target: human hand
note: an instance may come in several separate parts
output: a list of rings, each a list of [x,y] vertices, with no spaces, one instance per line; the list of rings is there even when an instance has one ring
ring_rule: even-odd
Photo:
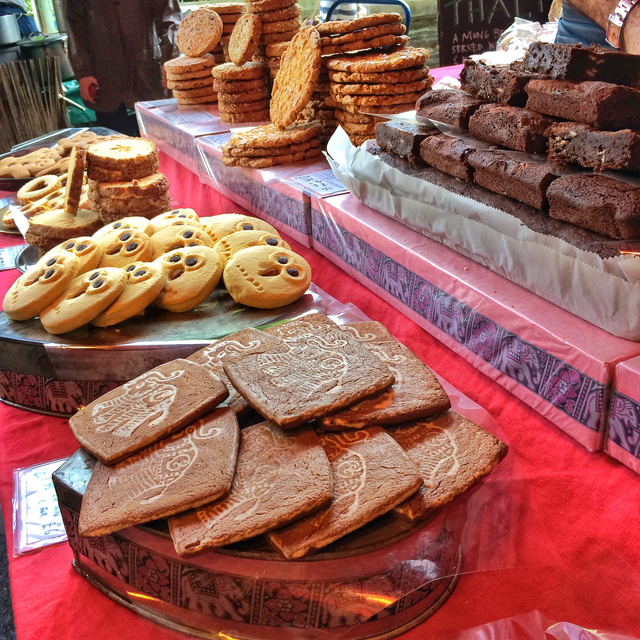
[[[79,86],[80,95],[84,102],[95,102],[96,94],[99,87],[98,82],[96,78],[92,76],[86,76],[78,80]]]

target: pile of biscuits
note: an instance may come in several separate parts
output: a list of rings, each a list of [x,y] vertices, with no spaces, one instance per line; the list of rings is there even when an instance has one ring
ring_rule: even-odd
[[[191,57],[183,56],[169,61],[164,64],[167,81],[167,87],[172,90],[178,105],[191,105],[215,103],[218,97],[213,89],[213,79],[210,72],[217,62],[214,56],[210,54],[198,57]],[[194,95],[194,90],[199,95]]]
[[[449,398],[431,370],[378,322],[361,322],[339,326],[322,314],[312,314],[266,330],[244,329],[214,343],[189,357],[164,364],[95,400],[70,419],[70,427],[83,448],[98,458],[80,508],[79,532],[83,536],[100,536],[166,517],[176,552],[184,556],[262,536],[289,561],[317,552],[385,514],[416,524],[434,518],[442,508],[490,473],[507,454],[507,445],[452,410]],[[256,411],[244,419],[252,425],[239,430],[236,415]]]
[[[38,235],[40,225],[45,227],[54,246],[40,258],[39,262],[16,281],[4,298],[3,309],[12,320],[25,320],[39,316],[46,331],[56,334],[72,331],[88,323],[101,327],[111,326],[140,314],[150,305],[178,313],[190,311],[209,297],[222,278],[229,294],[239,304],[265,309],[286,306],[304,295],[311,281],[311,268],[302,257],[294,253],[273,227],[260,219],[233,213],[200,219],[192,209],[179,209],[159,215],[151,220],[143,217],[128,217],[97,229],[100,223],[95,212],[79,210],[75,216],[59,211],[34,217],[30,225],[29,234]],[[64,234],[53,237],[50,229],[61,229]],[[44,218],[43,224],[33,221]]]
[[[266,68],[260,62],[248,62],[240,66],[230,62],[213,68],[213,76],[214,88],[217,92],[218,105],[221,121],[230,123],[241,122],[261,122],[269,120],[269,92],[266,82]]]
[[[223,23],[222,34],[219,44],[214,48],[212,52],[217,64],[231,61],[230,60],[228,49],[232,34],[235,26],[245,13],[245,6],[243,2],[229,3],[214,3],[205,7],[216,12],[220,17]]]

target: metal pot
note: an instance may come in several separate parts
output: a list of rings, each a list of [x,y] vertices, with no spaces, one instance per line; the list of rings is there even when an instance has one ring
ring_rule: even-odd
[[[21,50],[22,59],[27,60],[54,56],[60,59],[62,81],[67,81],[74,78],[74,74],[67,53],[65,45],[67,40],[66,34],[52,34],[47,36],[38,36],[26,38],[19,42]]]
[[[19,14],[9,14],[0,16],[0,45],[14,44],[21,39],[21,35],[18,20]]]

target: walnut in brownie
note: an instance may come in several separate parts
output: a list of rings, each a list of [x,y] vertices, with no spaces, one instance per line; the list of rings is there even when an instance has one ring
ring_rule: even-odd
[[[620,240],[640,239],[640,188],[604,176],[580,174],[560,177],[552,183],[547,192],[550,206],[550,216]]]
[[[469,127],[471,134],[482,140],[518,151],[533,153],[545,153],[547,146],[546,130],[556,121],[545,116],[530,110],[516,107],[487,104],[479,108],[469,121]]]
[[[418,99],[416,105],[417,115],[450,125],[468,129],[469,125],[469,119],[484,102],[462,91],[453,89],[443,89],[428,92]]]
[[[429,136],[439,134],[439,130],[434,128],[396,121],[390,121],[381,123],[376,126],[376,139],[379,146],[387,151],[398,155],[409,160],[410,162],[422,164],[423,162],[420,155],[420,145],[423,140]]]
[[[527,86],[528,99],[527,108],[544,114],[590,125],[597,128],[610,130],[631,129],[640,129],[640,91],[628,87],[602,82],[584,82],[578,83],[556,80],[532,80]]]
[[[467,161],[468,155],[475,149],[458,138],[442,134],[428,137],[422,141],[420,148],[420,154],[423,160],[428,164],[456,178],[467,181],[471,181],[473,170]]]
[[[549,186],[557,176],[551,173],[542,165],[514,160],[500,151],[484,150],[477,150],[468,155],[468,162],[474,170],[473,178],[475,183],[487,189],[530,205],[538,209],[545,209],[547,205],[547,190]]]
[[[640,57],[596,46],[584,47],[580,45],[557,44],[536,42],[531,44],[523,62],[523,66],[525,71],[541,74],[553,79],[580,81],[600,81],[640,88]]]
[[[611,169],[618,170],[640,170],[640,133],[628,129],[612,132],[598,130],[588,125],[579,123],[563,122],[551,126],[547,131],[549,142],[549,161],[555,164],[560,165],[576,164],[602,171]]]
[[[530,80],[540,77],[539,74],[533,74],[525,72],[521,63],[514,63],[509,67],[497,67],[488,65],[481,61],[477,62],[471,59],[465,59],[463,69],[460,75],[461,89],[483,101],[505,105],[524,107],[527,101],[526,86]]]

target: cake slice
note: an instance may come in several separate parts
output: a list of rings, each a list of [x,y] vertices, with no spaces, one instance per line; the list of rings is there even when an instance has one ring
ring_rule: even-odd
[[[508,67],[497,67],[488,65],[481,61],[475,61],[469,58],[464,60],[464,67],[460,74],[461,89],[474,96],[480,101],[513,106],[524,107],[527,99],[526,87],[530,80],[540,77],[539,74],[525,72],[521,63],[515,63]]]
[[[456,178],[469,182],[472,180],[472,176],[473,170],[467,160],[469,155],[476,149],[460,139],[443,134],[427,137],[421,144],[420,151],[422,159],[428,164]]]
[[[405,122],[390,121],[377,124],[376,129],[376,139],[379,146],[387,151],[394,153],[403,158],[406,158],[409,162],[422,164],[422,160],[420,154],[420,144],[426,138],[440,133],[438,129],[421,126]]]
[[[468,129],[469,125],[469,119],[485,101],[476,98],[463,91],[452,89],[443,89],[429,92],[417,100],[416,107],[417,115],[450,125]]]

